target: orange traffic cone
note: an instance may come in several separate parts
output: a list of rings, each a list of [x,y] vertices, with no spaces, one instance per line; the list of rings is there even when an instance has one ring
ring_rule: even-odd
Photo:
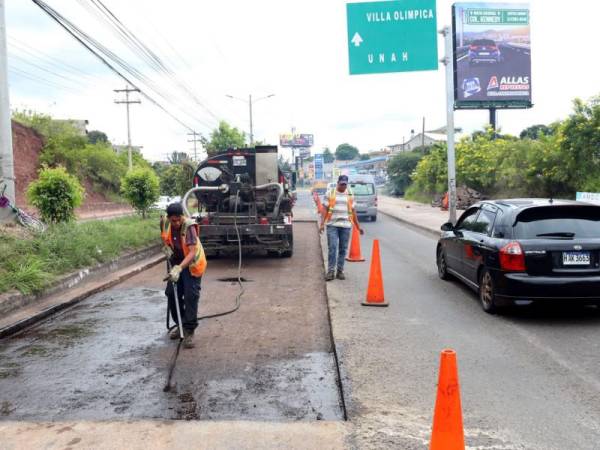
[[[352,235],[349,256],[345,259],[350,262],[360,262],[365,261],[364,257],[362,256],[360,242],[360,233],[357,227],[353,226]]]
[[[441,352],[440,368],[436,402],[433,421],[432,435],[430,445],[430,450],[464,450],[465,448],[459,385],[456,356],[455,350],[447,349]]]
[[[388,303],[384,299],[384,294],[382,273],[381,266],[379,246],[379,242],[377,239],[373,241],[373,245],[371,262],[369,282],[367,293],[366,301],[361,304],[365,306],[388,306]]]

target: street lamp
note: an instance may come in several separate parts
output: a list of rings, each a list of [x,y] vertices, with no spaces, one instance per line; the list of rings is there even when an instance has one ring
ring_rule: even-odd
[[[250,93],[248,100],[242,98],[231,96],[233,95],[225,94],[228,98],[241,101],[247,103],[249,106],[250,131],[250,145],[253,145],[254,140],[253,129],[253,102],[255,103],[262,100],[270,98],[275,96],[275,94],[271,94],[257,99],[253,100],[252,96]]]

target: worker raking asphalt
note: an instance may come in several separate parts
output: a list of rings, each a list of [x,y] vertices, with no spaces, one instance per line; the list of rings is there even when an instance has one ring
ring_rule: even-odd
[[[169,392],[172,388],[171,382],[182,344],[186,348],[193,348],[193,334],[200,320],[218,317],[233,313],[239,309],[244,290],[241,273],[242,263],[242,246],[237,219],[237,206],[239,198],[237,193],[234,214],[234,227],[236,231],[238,246],[238,266],[237,281],[240,289],[235,301],[235,306],[230,310],[215,314],[203,316],[196,316],[198,308],[201,278],[207,266],[206,256],[199,238],[198,224],[184,215],[183,206],[179,203],[170,204],[167,208],[167,222],[161,215],[161,235],[167,260],[168,276],[162,281],[167,281],[166,295],[168,299],[167,308],[167,329],[172,339],[178,339],[177,347],[170,361],[167,379],[163,392]],[[170,326],[170,317],[174,319],[176,325]],[[182,317],[182,307],[185,311]]]

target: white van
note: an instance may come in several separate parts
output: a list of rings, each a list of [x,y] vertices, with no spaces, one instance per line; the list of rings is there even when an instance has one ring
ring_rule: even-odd
[[[359,218],[367,217],[372,221],[377,221],[377,206],[378,202],[377,193],[374,177],[372,175],[362,174],[352,174],[348,176],[349,178],[349,187],[354,196],[356,213]]]

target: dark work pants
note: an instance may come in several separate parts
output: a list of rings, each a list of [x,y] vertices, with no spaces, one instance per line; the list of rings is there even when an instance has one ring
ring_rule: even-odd
[[[201,286],[201,277],[193,277],[187,267],[182,271],[179,279],[177,283],[177,290],[183,326],[186,331],[193,332],[198,325],[197,315]],[[165,293],[168,298],[168,305],[172,318],[177,325],[178,322],[177,313],[175,303],[175,295],[172,282],[168,282]]]

